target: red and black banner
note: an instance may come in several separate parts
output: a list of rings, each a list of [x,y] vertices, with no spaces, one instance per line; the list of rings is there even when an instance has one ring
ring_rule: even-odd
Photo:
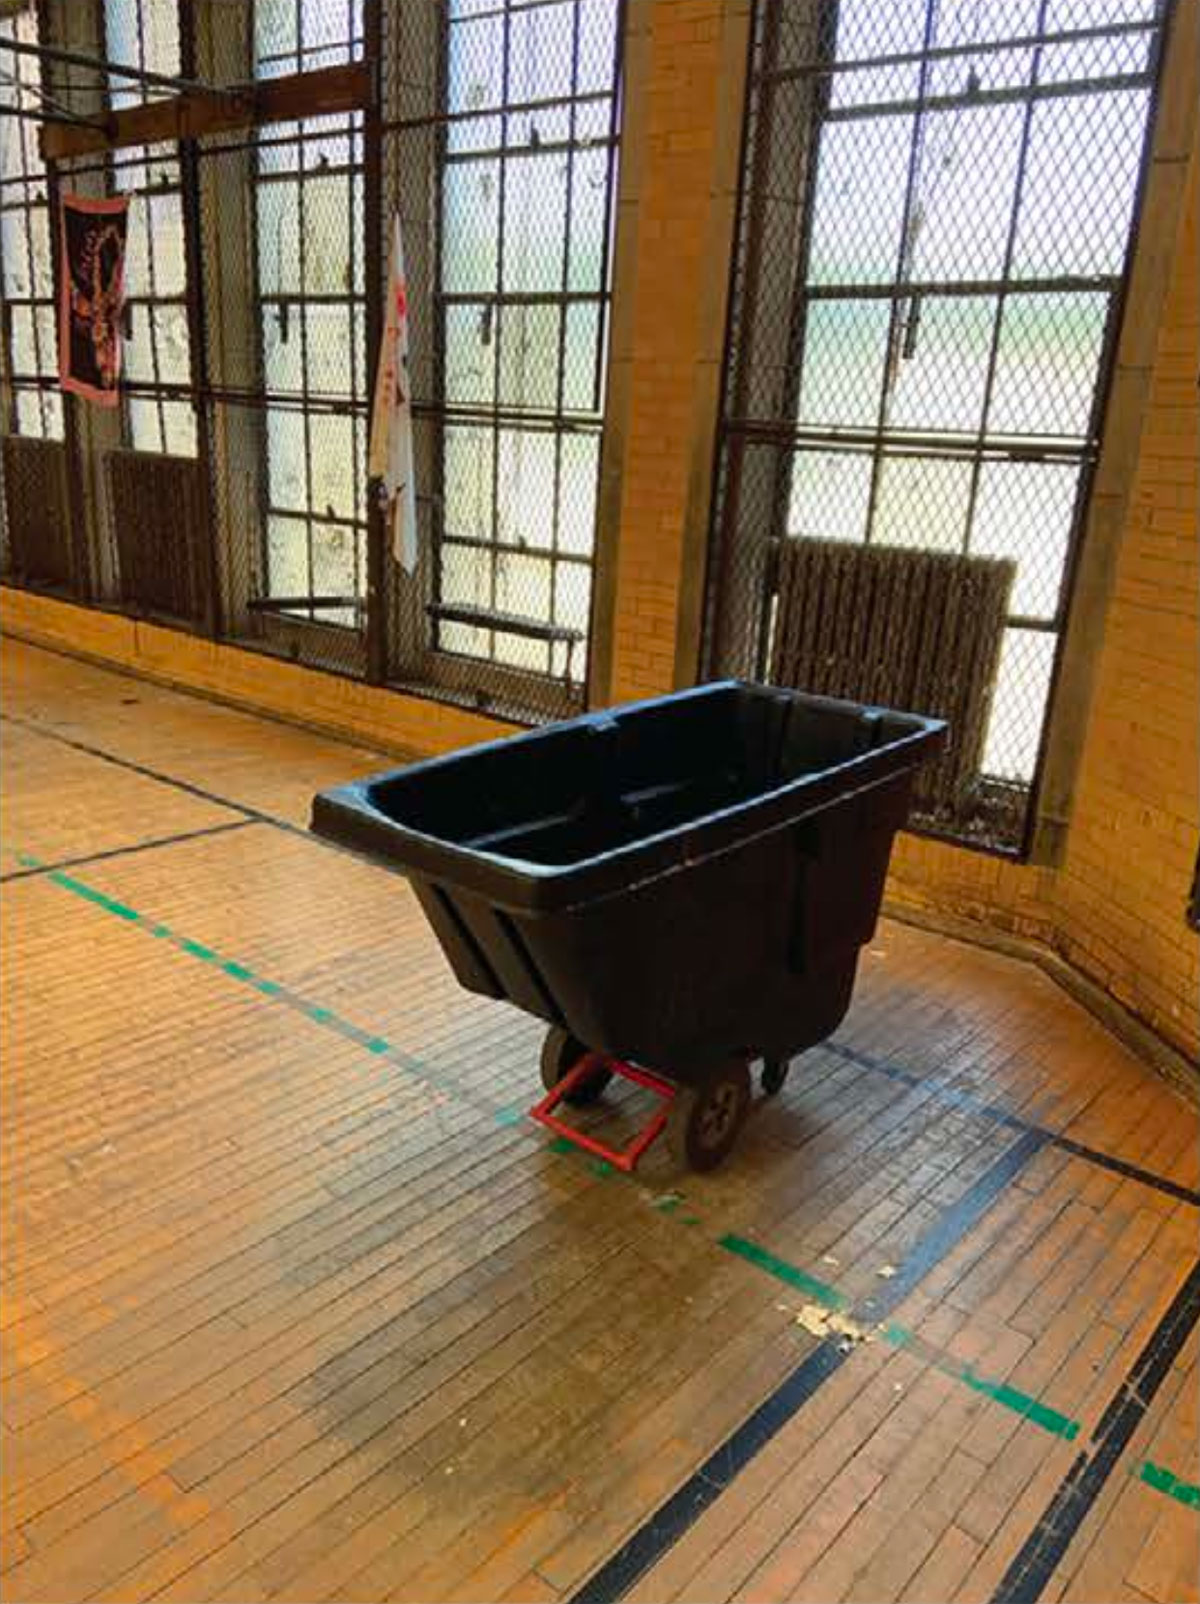
[[[59,320],[59,370],[61,387],[102,405],[117,406],[120,368],[128,198],[91,199],[65,194],[61,195],[61,244]]]

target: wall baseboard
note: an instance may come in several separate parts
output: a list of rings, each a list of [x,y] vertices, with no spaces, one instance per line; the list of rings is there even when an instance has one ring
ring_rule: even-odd
[[[1082,1006],[1117,1039],[1172,1085],[1188,1101],[1200,1107],[1200,1067],[1111,995],[1104,988],[1043,943],[961,917],[885,897],[883,911],[886,917],[1029,963],[1043,972]]]

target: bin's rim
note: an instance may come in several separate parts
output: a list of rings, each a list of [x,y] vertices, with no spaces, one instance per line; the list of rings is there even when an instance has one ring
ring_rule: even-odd
[[[401,873],[450,886],[516,912],[551,913],[625,892],[796,822],[877,787],[901,772],[914,770],[943,747],[948,727],[945,720],[736,679],[726,679],[668,695],[626,704],[458,750],[369,776],[315,795],[310,826],[313,832]],[[747,689],[808,706],[841,709],[902,720],[914,727],[893,741],[814,774],[804,775],[719,809],[570,864],[544,864],[457,843],[391,820],[370,800],[370,789],[393,778],[434,771],[516,743],[533,744],[566,729],[607,725],[636,710],[718,693],[733,688]]]

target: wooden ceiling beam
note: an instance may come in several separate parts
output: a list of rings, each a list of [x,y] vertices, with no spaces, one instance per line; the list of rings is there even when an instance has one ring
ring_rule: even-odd
[[[98,152],[253,128],[278,122],[365,109],[369,90],[368,72],[363,63],[352,63],[261,81],[254,85],[225,92],[187,92],[110,114],[100,125],[45,124],[40,131],[42,157],[56,160]]]

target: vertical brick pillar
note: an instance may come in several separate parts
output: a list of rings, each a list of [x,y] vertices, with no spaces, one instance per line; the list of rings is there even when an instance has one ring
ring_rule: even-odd
[[[694,638],[700,599],[698,571],[702,565],[733,220],[749,19],[747,0],[631,0],[627,52],[627,118],[623,132],[621,193],[614,291],[615,317],[601,513],[601,557],[597,616],[599,640],[608,624],[605,669],[597,676],[596,701],[623,701],[672,689],[681,628]]]

